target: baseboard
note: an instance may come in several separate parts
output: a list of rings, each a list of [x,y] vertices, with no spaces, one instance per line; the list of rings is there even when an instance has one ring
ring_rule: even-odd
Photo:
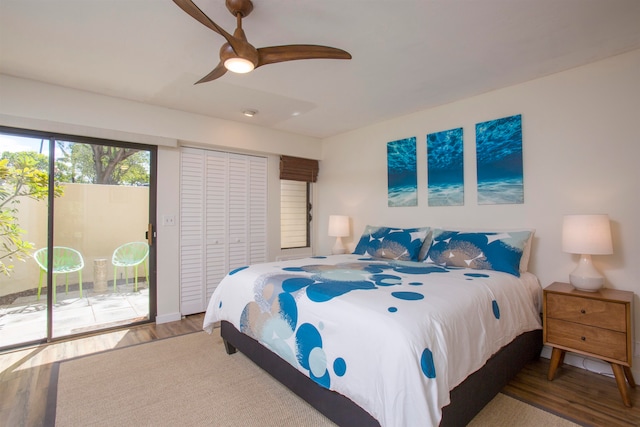
[[[157,315],[155,321],[158,324],[166,323],[181,320],[182,316],[181,313],[177,312],[179,313],[172,313],[160,315]]]

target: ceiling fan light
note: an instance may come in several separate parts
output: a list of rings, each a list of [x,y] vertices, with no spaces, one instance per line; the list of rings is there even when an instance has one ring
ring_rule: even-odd
[[[251,71],[255,68],[253,63],[249,60],[237,57],[233,57],[228,59],[224,61],[224,65],[226,69],[232,72],[237,73],[247,73]]]

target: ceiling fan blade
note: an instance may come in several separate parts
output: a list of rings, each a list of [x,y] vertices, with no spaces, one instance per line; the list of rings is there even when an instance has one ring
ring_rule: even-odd
[[[208,82],[216,79],[222,76],[226,73],[227,70],[222,62],[221,62],[216,66],[217,67],[204,77],[195,83],[196,84]]]
[[[240,55],[246,50],[246,46],[248,43],[244,40],[239,39],[227,32],[210,19],[205,13],[194,4],[192,0],[173,0],[175,4],[179,6],[182,10],[207,27],[212,30],[223,36],[235,51]]]
[[[173,0],[175,4],[179,6],[180,8],[199,22],[214,31],[224,36],[224,30],[216,24],[200,9],[190,0]]]
[[[331,47],[315,45],[284,45],[282,46],[277,46],[258,48],[259,59],[257,67],[264,65],[286,61],[308,59],[351,59],[352,55],[341,49]]]

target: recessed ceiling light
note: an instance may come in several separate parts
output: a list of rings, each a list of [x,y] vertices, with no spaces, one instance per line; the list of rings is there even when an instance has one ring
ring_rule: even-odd
[[[254,116],[259,112],[256,110],[245,110],[241,113],[244,113],[242,114],[248,117],[252,117]]]
[[[292,117],[293,116],[295,117],[300,115],[301,113],[297,111],[296,111],[292,113]]]

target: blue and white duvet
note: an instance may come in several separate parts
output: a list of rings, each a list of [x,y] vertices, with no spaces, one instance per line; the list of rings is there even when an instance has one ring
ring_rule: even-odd
[[[211,298],[204,321],[204,329],[211,333],[215,321],[227,320],[242,332],[256,339],[319,384],[346,396],[366,410],[384,426],[439,425],[443,407],[449,403],[449,391],[482,366],[498,350],[522,333],[541,327],[537,302],[541,291],[536,277],[525,272],[520,278],[496,271],[445,268],[430,264],[364,258],[359,255],[335,255],[254,265],[231,272],[219,285]]]

